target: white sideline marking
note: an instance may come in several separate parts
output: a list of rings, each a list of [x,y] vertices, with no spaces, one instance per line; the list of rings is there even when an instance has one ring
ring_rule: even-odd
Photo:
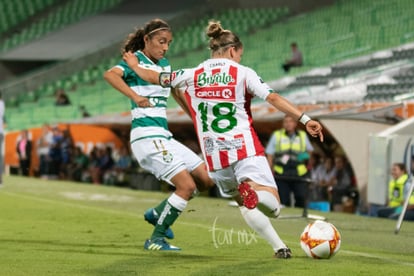
[[[411,263],[399,261],[391,259],[384,258],[373,254],[358,252],[346,250],[340,250],[340,252],[343,252],[350,255],[355,255],[369,258],[378,259],[392,263],[398,264],[400,265],[413,266],[414,268],[414,263]]]
[[[83,205],[78,203],[64,202],[50,199],[40,198],[33,196],[27,195],[23,195],[10,192],[2,192],[2,193],[17,197],[29,199],[38,201],[43,202],[57,204],[71,207],[75,207],[81,209],[89,209],[95,211],[97,211],[103,213],[108,213],[122,215],[126,215],[131,216],[138,217],[138,214],[131,213],[126,211],[124,212],[113,210],[105,209],[98,207]]]
[[[88,209],[103,213],[115,214],[120,215],[126,215],[134,217],[140,217],[140,215],[131,212],[125,211],[119,211],[104,209],[97,207],[90,206],[77,204],[75,203],[65,202],[49,199],[40,198],[28,195],[14,194],[16,193],[2,191],[2,193],[12,196],[34,200],[44,202],[63,205],[66,206],[75,207],[81,209]],[[340,252],[347,254],[382,260],[385,262],[408,266],[413,266],[414,268],[414,263],[403,262],[396,260],[386,258],[372,254],[353,251],[347,250],[342,250],[341,248]],[[212,229],[211,227],[201,224],[179,221],[177,221],[178,224],[194,226],[208,230]],[[298,242],[290,240],[289,243],[293,243]],[[215,228],[218,230],[227,230],[220,228]],[[232,235],[238,235],[235,231]],[[259,239],[260,237],[256,235]]]
[[[86,201],[95,201],[116,202],[130,202],[134,200],[134,198],[130,196],[124,195],[111,195],[95,193],[92,194],[80,192],[63,192],[59,193],[62,195],[66,198],[77,200]]]

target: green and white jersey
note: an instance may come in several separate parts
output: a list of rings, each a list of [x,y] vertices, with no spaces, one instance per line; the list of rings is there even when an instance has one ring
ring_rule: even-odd
[[[143,80],[131,70],[125,62],[121,61],[116,67],[123,70],[123,79],[129,87],[139,95],[148,98],[153,107],[148,107],[144,108],[137,106],[137,104],[131,100],[131,114],[132,118],[131,135],[130,139],[131,143],[137,140],[145,138],[162,137],[170,138],[172,134],[168,129],[167,118],[166,116],[167,100],[170,94],[170,88],[164,88],[159,85],[154,85]],[[138,51],[134,54],[138,57],[140,65],[159,72],[171,72],[171,67],[167,59],[164,58],[155,63],[151,60],[141,51]]]

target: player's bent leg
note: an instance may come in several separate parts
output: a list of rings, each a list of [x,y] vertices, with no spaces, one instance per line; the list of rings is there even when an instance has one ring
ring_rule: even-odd
[[[269,218],[256,208],[252,209],[248,209],[241,205],[240,210],[242,215],[248,225],[270,244],[275,252],[274,255],[277,258],[282,258],[286,259],[291,257],[291,251],[281,239],[272,225]],[[236,197],[235,200],[241,203],[241,200]]]
[[[183,170],[171,178],[170,180],[174,185],[176,189],[174,193],[176,194],[185,200],[190,200],[193,195],[195,190],[196,190],[196,185],[192,177],[188,171],[187,170]]]
[[[160,213],[153,232],[151,238],[144,243],[144,248],[148,250],[177,250],[176,248],[171,246],[165,241],[166,233],[167,229],[171,227],[175,221],[185,208],[195,189],[195,184],[192,178],[189,173],[185,170],[178,173],[169,180],[176,186],[176,190],[167,200],[165,204]]]
[[[157,207],[148,209],[144,212],[144,217],[145,221],[155,226],[159,218],[159,214],[161,213],[165,206],[167,202],[167,199],[166,199],[162,201]],[[174,239],[174,234],[171,228],[170,227],[166,229],[165,233],[165,237],[168,239]]]
[[[242,201],[242,205],[249,209],[254,209],[258,205],[259,201],[258,195],[257,194],[250,184],[246,182],[239,183],[238,190]]]
[[[207,191],[215,186],[215,184],[211,178],[209,177],[206,166],[203,162],[201,165],[200,165],[190,173],[194,180],[198,191],[201,192]]]
[[[281,208],[280,203],[280,199],[276,188],[271,187],[258,184],[251,181],[245,181],[247,182],[242,182],[239,186],[240,197],[241,196],[243,200],[243,205],[247,207],[248,209],[252,209],[256,207],[261,211],[267,216],[272,218],[276,218],[279,216]]]
[[[281,208],[280,203],[276,200],[272,194],[266,191],[262,190],[263,191],[256,191],[257,194],[259,199],[259,204],[258,202],[257,208],[267,216],[271,218],[277,218],[280,214]]]

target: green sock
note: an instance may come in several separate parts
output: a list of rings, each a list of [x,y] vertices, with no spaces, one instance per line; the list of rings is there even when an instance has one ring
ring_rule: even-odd
[[[166,200],[164,209],[159,213],[159,217],[158,221],[155,226],[154,230],[152,234],[151,239],[162,238],[164,238],[166,230],[172,225],[181,213],[181,211],[174,207]]]
[[[164,210],[165,206],[167,203],[168,198],[167,198],[163,200],[158,206],[154,207],[154,209],[156,213],[157,216],[159,216],[162,212]]]

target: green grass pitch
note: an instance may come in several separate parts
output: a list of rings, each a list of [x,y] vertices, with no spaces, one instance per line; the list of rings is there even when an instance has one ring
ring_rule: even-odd
[[[394,234],[395,221],[348,214],[310,212],[324,216],[337,227],[342,236],[342,245],[337,255],[328,260],[316,260],[308,258],[300,248],[299,236],[308,222],[305,218],[272,220],[281,238],[292,248],[293,258],[288,260],[274,259],[271,247],[247,227],[237,207],[230,207],[227,200],[201,196],[191,200],[184,212],[172,227],[177,237],[171,243],[182,248],[182,252],[145,252],[142,245],[152,230],[152,226],[143,220],[143,212],[168,196],[168,193],[137,191],[126,189],[73,183],[62,181],[51,181],[13,176],[5,176],[0,191],[0,275],[183,275],[356,275],[414,275],[414,222],[404,222],[398,235]],[[284,208],[281,215],[301,215],[301,209]]]

